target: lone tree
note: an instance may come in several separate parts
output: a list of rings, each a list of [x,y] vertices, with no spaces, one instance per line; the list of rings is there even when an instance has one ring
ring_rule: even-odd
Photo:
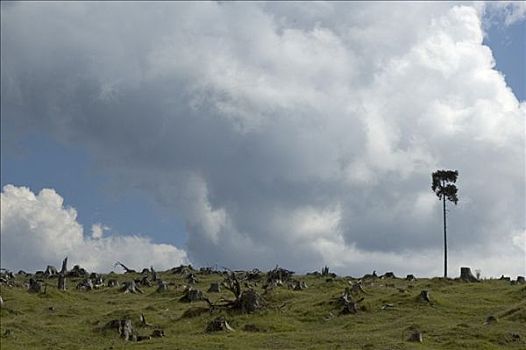
[[[447,278],[447,252],[446,207],[446,199],[453,202],[456,205],[458,201],[457,193],[458,189],[454,184],[456,182],[458,175],[458,171],[446,170],[436,170],[432,175],[432,189],[436,194],[443,202],[444,240],[444,277]]]

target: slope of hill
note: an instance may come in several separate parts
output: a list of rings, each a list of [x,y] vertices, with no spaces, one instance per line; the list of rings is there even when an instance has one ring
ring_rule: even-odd
[[[266,277],[263,273],[259,279],[240,283],[242,290],[251,287],[261,296],[261,308],[249,314],[219,306],[210,311],[207,301],[182,302],[188,280],[184,275],[166,271],[158,274],[161,279],[169,283],[167,291],[157,292],[157,285],[139,287],[144,293],[123,293],[120,287],[102,287],[91,290],[78,290],[74,287],[83,278],[67,278],[67,291],[57,290],[57,277],[45,279],[45,292],[30,293],[24,285],[30,278],[18,275],[7,284],[2,284],[0,293],[4,302],[1,309],[0,342],[2,349],[214,349],[482,349],[526,349],[526,286],[499,280],[485,280],[480,283],[466,283],[458,280],[420,279],[413,281],[397,278],[369,278],[362,281],[363,292],[356,290],[352,297],[355,301],[364,298],[357,306],[357,313],[342,314],[341,296],[344,291],[358,280],[348,277],[306,276],[293,276],[294,280],[306,282],[307,288],[296,291],[285,284],[264,292],[263,287]],[[222,282],[227,274],[195,272],[198,281],[193,287],[203,291],[212,304],[221,305],[234,298],[234,294],[224,288],[218,293],[206,292],[212,282]],[[148,336],[155,330],[163,330],[165,335],[137,342],[123,340],[116,329],[106,329],[112,320],[130,319],[139,336]],[[206,332],[208,322],[223,315],[234,331]],[[140,273],[102,275],[105,281],[113,278],[121,283],[142,278]],[[407,339],[417,330],[422,336],[422,342],[412,342]],[[430,303],[419,299],[422,290],[429,291]],[[146,321],[141,323],[141,313]]]

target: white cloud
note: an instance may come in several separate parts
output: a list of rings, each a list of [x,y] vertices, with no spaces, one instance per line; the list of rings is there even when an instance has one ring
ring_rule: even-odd
[[[106,230],[107,232],[110,228],[107,226],[103,225],[100,223],[95,223],[97,224],[93,224],[91,228],[91,237],[94,239],[98,239],[102,238],[103,235]]]
[[[489,20],[490,25],[497,20],[502,20],[506,26],[508,26],[520,21],[524,20],[526,17],[526,2],[522,1],[487,1],[480,5],[485,15],[489,17],[488,22]]]
[[[77,222],[77,212],[72,208],[63,206],[63,198],[52,189],[42,189],[36,196],[29,188],[5,185],[1,194],[1,214],[0,218],[1,234],[1,259],[2,267],[12,269],[24,269],[32,271],[43,269],[49,264],[57,266],[64,257],[68,255],[70,264],[79,264],[90,271],[105,272],[112,270],[116,260],[138,269],[152,265],[159,269],[165,269],[187,262],[186,253],[173,245],[153,243],[148,237],[138,236],[112,235],[102,238],[102,233],[109,228],[99,224],[93,225],[91,237],[84,237],[82,226]]]
[[[340,272],[357,274],[381,268],[411,272],[440,274],[442,218],[440,204],[430,191],[430,173],[439,168],[459,169],[460,205],[449,206],[451,261],[476,266],[498,275],[522,269],[522,256],[514,249],[506,265],[498,265],[500,251],[490,250],[497,240],[504,250],[512,251],[514,232],[525,230],[524,127],[526,104],[520,104],[495,68],[491,50],[482,44],[481,8],[453,3],[342,3],[302,4],[292,3],[78,3],[64,4],[16,3],[2,11],[2,116],[4,124],[2,135],[15,135],[32,128],[84,147],[96,158],[102,172],[114,178],[119,189],[140,188],[186,220],[188,231],[188,253],[193,262],[227,265],[233,267],[272,267],[277,263],[305,271],[330,263],[339,266]],[[115,20],[116,13],[132,25],[126,26]],[[107,236],[94,242],[111,242]]]

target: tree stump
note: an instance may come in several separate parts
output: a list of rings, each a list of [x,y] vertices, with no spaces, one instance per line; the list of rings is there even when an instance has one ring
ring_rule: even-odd
[[[66,258],[63,260],[61,269],[60,274],[65,275],[67,274],[67,265],[68,257],[64,257]]]
[[[153,330],[153,331],[151,335],[152,338],[157,338],[164,337],[165,335],[165,333],[163,329],[157,329]]]
[[[150,281],[148,276],[146,275],[139,279],[135,280],[136,284],[147,287],[151,287],[152,285],[151,281]]]
[[[238,301],[239,303],[239,307],[242,313],[251,313],[255,311],[261,307],[261,297],[257,294],[255,290],[251,289],[242,292],[240,297]]]
[[[517,276],[517,283],[520,284],[526,284],[526,281],[524,276]]]
[[[66,279],[65,275],[61,273],[58,277],[58,284],[57,288],[62,291],[65,291],[66,289]]]
[[[209,322],[206,328],[206,332],[229,331],[233,331],[235,330],[231,327],[223,316],[220,316]]]
[[[190,284],[196,284],[198,283],[198,279],[197,278],[193,273],[189,273],[186,278],[187,283]]]
[[[152,265],[150,268],[150,269],[152,276],[152,281],[156,282],[158,280],[158,276],[156,271],[154,269]]]
[[[468,267],[461,267],[460,275],[460,279],[466,282],[479,282],[479,281],[472,273],[470,268]]]
[[[142,294],[143,292],[142,290],[138,288],[134,280],[130,281],[126,281],[121,289],[121,290],[124,294],[131,293],[135,294],[138,293]]]
[[[491,315],[487,317],[484,323],[484,325],[488,325],[493,324],[498,322],[497,318],[495,316]]]
[[[197,289],[194,289],[190,287],[185,290],[185,294],[180,299],[180,301],[187,302],[193,302],[197,301],[204,300],[204,297],[202,291]]]
[[[386,272],[385,274],[380,277],[384,279],[387,278],[396,278],[393,272]]]
[[[422,290],[419,295],[418,299],[420,300],[418,301],[424,302],[431,303],[431,301],[429,295],[429,291],[425,290]]]
[[[165,281],[161,280],[157,280],[158,284],[157,292],[163,292],[168,290],[168,283]]]
[[[48,265],[45,270],[44,275],[49,278],[49,277],[53,277],[57,275],[58,273],[57,268],[51,265]]]
[[[420,342],[420,344],[423,340],[422,337],[422,333],[416,330],[414,330],[410,335],[408,339],[408,341],[415,342]]]
[[[376,278],[378,277],[375,270],[374,270],[372,274],[366,274],[361,278],[364,279],[371,279]]]
[[[209,289],[208,288],[207,292],[212,293],[217,293],[221,292],[221,284],[218,282],[213,282],[212,284],[211,282]]]
[[[328,276],[329,274],[329,268],[326,266],[324,266],[321,271],[321,276]]]
[[[360,293],[360,292],[364,294],[368,294],[363,288],[361,282],[359,282],[353,283],[349,281],[349,282],[351,285],[351,292],[352,294],[356,294]]]
[[[362,298],[356,301],[354,301],[350,293],[350,289],[347,287],[338,300],[339,304],[343,307],[341,311],[340,310],[340,315],[355,314],[359,311],[358,310],[357,308],[358,304],[359,303],[365,299],[363,298]]]
[[[32,278],[30,278],[29,282],[29,286],[28,291],[32,293],[39,293],[43,292],[44,287],[42,282],[36,280]]]
[[[67,273],[67,277],[71,277],[75,278],[84,277],[88,274],[86,270],[78,265],[76,265]]]
[[[117,287],[119,286],[119,282],[118,281],[114,279],[110,279],[109,281],[108,279],[107,286],[110,287]]]
[[[81,289],[90,290],[94,289],[94,286],[92,281],[89,277],[88,279],[83,280],[77,284],[76,289]]]
[[[294,290],[299,291],[307,288],[307,284],[303,281],[300,281],[296,280],[292,282],[291,287]]]
[[[120,337],[127,341],[136,341],[137,337],[135,329],[133,328],[132,321],[128,319],[121,320],[113,320],[107,323],[104,327],[104,329],[116,329]]]
[[[412,274],[408,274],[405,279],[408,281],[415,281],[416,279],[414,275]]]

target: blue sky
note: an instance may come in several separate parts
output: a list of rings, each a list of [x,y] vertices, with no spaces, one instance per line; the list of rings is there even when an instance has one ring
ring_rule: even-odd
[[[393,184],[374,177],[395,163],[413,170],[392,178],[398,189],[406,188],[421,207],[409,209],[425,217],[436,204],[421,188],[427,189],[427,175],[419,176],[418,166],[463,166],[465,158],[428,156],[452,135],[468,155],[473,140],[500,140],[501,136],[483,125],[476,132],[454,123],[433,138],[412,128],[415,124],[424,127],[433,120],[423,118],[412,124],[401,117],[360,119],[363,111],[350,106],[333,108],[348,101],[337,94],[351,85],[349,101],[358,101],[371,90],[375,92],[362,107],[372,116],[407,113],[397,99],[414,79],[431,92],[422,96],[422,111],[426,104],[446,114],[456,107],[444,107],[444,103],[474,98],[469,94],[455,98],[424,101],[435,92],[434,85],[455,86],[427,70],[437,63],[416,64],[405,78],[375,63],[394,57],[407,60],[409,68],[417,61],[409,49],[417,40],[418,25],[427,36],[438,30],[455,39],[449,28],[427,27],[433,15],[454,22],[473,14],[466,9],[451,9],[454,4],[414,4],[407,8],[414,13],[414,24],[385,26],[384,16],[397,16],[397,9],[379,4],[344,4],[359,7],[365,16],[346,19],[330,3],[313,4],[312,13],[287,4],[208,5],[174,5],[183,18],[215,18],[215,28],[200,28],[198,20],[183,22],[184,32],[164,17],[154,21],[159,25],[130,35],[119,26],[108,35],[115,45],[106,47],[95,36],[80,42],[73,36],[54,41],[48,35],[49,46],[70,51],[59,68],[53,66],[54,50],[40,47],[42,40],[33,43],[22,27],[34,14],[47,13],[35,23],[51,33],[56,30],[53,16],[71,16],[73,20],[78,13],[63,8],[22,6],[18,9],[3,7],[3,27],[2,39],[22,38],[23,44],[3,44],[3,52],[42,52],[42,68],[29,55],[21,58],[23,75],[16,64],[10,64],[8,74],[2,70],[6,84],[12,76],[19,77],[21,95],[35,97],[28,108],[17,107],[16,98],[8,98],[2,114],[1,185],[28,186],[34,194],[45,188],[52,188],[74,209],[87,237],[93,224],[109,226],[108,235],[141,235],[157,243],[166,243],[187,251],[191,260],[200,263],[223,262],[245,267],[253,257],[255,264],[264,264],[267,256],[286,257],[274,263],[297,264],[312,258],[313,265],[329,259],[323,243],[299,251],[293,237],[324,237],[326,231],[344,229],[338,239],[322,241],[330,245],[347,247],[342,255],[384,254],[379,260],[404,261],[404,242],[410,241],[428,254],[440,254],[440,239],[416,234],[418,230],[437,223],[436,218],[416,223],[410,220],[398,222],[398,241],[382,234],[392,229],[394,218],[382,214],[399,202],[396,191],[385,196]],[[526,23],[523,19],[507,25],[498,17],[488,28],[483,43],[491,48],[497,67],[519,101],[526,101]],[[483,210],[471,210],[461,205],[465,218],[451,216],[452,224],[465,229],[451,242],[459,244],[475,239]],[[149,41],[167,42],[164,25],[183,39],[186,32],[197,33],[185,50],[175,44],[157,48]],[[137,13],[131,6],[125,9],[140,28],[143,16],[159,16],[145,5],[137,4]],[[62,96],[52,111],[39,113],[49,107],[34,94],[48,90],[50,100]],[[70,80],[98,65],[102,70],[78,85]],[[97,5],[79,5],[80,11],[91,11],[103,21],[109,20]],[[97,89],[100,80],[100,100],[93,104],[85,97]],[[347,179],[334,181],[334,172],[352,170]],[[350,113],[348,121],[328,118],[327,114]],[[311,105],[320,90],[335,91]],[[190,82],[195,76],[211,80],[201,86]],[[159,68],[138,72],[152,59]],[[171,55],[184,66],[173,68],[167,59]],[[249,46],[261,56],[242,57]],[[280,46],[272,43],[274,32],[282,33]],[[353,35],[354,23],[370,29]],[[363,195],[375,209],[353,199]],[[472,28],[459,22],[469,41]],[[85,109],[97,120],[91,121],[77,111]],[[224,24],[232,16],[241,30]],[[389,91],[389,84],[405,82],[403,87]],[[265,129],[277,114],[277,128]],[[253,22],[243,20],[238,13],[251,14]],[[491,94],[481,88],[481,99],[491,99]],[[288,49],[275,56],[269,54],[278,47]],[[342,185],[353,195],[341,196]],[[312,85],[315,89],[298,92],[299,88]],[[385,84],[374,82],[370,77],[385,79]],[[320,132],[328,132],[333,136],[322,139]],[[215,43],[226,43],[227,53]],[[478,85],[465,85],[478,93]],[[477,173],[475,165],[464,173]],[[369,266],[360,263],[358,269],[368,270]],[[163,78],[163,69],[174,73]],[[472,59],[484,57],[477,50]],[[349,37],[344,36],[346,26],[350,26]],[[255,80],[269,86],[253,86]],[[392,153],[393,142],[401,148]],[[362,124],[367,124],[366,132],[359,131]],[[65,116],[54,119],[54,111]],[[379,232],[373,240],[368,232]],[[353,77],[340,83],[341,76]],[[508,220],[513,227],[518,217]],[[368,138],[379,141],[373,147]],[[324,23],[328,29],[321,28],[315,23]],[[4,62],[13,62],[8,53]],[[219,250],[218,242],[228,242]],[[303,58],[308,49],[312,56]],[[271,108],[268,101],[278,101]],[[226,35],[217,41],[215,35]]]

